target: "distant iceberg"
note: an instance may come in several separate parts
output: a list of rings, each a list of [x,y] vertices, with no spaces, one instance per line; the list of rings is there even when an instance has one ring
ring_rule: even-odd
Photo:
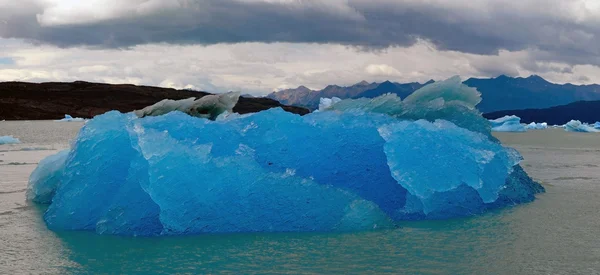
[[[571,120],[564,126],[566,131],[571,132],[584,132],[593,133],[600,132],[600,130],[594,127],[587,124],[585,124],[578,120]]]
[[[86,121],[86,119],[77,117],[75,118],[74,118],[70,115],[69,114],[65,114],[65,117],[63,119],[57,120],[55,121],[62,122],[82,122]]]
[[[531,123],[526,125],[525,128],[527,130],[537,130],[548,129],[548,124],[544,122],[543,123],[539,123],[533,122]]]
[[[145,236],[237,232],[289,232],[369,230],[394,227],[405,220],[442,219],[475,215],[493,209],[532,201],[543,188],[529,177],[519,165],[522,157],[514,150],[503,146],[491,135],[489,122],[474,108],[481,98],[477,91],[464,85],[456,77],[421,88],[403,101],[396,95],[386,95],[372,99],[343,100],[314,113],[303,116],[292,114],[277,108],[249,115],[234,115],[214,121],[195,117],[176,111],[162,115],[139,118],[139,114],[111,112],[95,117],[82,128],[71,149],[43,160],[31,175],[27,194],[28,200],[50,204],[43,218],[52,230],[88,230],[103,234]]]
[[[22,142],[17,138],[12,137],[14,136],[0,136],[0,145],[7,144],[18,144]]]
[[[512,115],[510,116],[504,116],[504,117],[488,121],[491,123],[492,131],[497,132],[525,132],[527,128],[520,123],[521,119],[516,116]]]

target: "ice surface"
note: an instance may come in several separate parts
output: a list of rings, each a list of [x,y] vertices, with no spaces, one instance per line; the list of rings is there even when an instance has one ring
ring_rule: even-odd
[[[64,118],[60,120],[56,120],[56,121],[63,122],[82,122],[87,121],[83,118],[78,118],[80,117],[73,118],[71,115],[65,114],[65,116]]]
[[[499,132],[524,132],[526,131],[526,127],[521,124],[520,121],[521,119],[518,117],[513,115],[511,116],[504,116],[504,117],[488,121],[491,123],[492,131]]]
[[[14,136],[0,136],[0,145],[7,144],[18,144],[22,142],[17,138],[12,137]]]
[[[370,100],[343,100],[322,111],[302,116],[289,113],[277,108],[250,115],[233,115],[214,121],[193,117],[180,112],[170,112],[164,115],[139,118],[134,114],[124,114],[114,111],[96,117],[83,127],[69,152],[42,161],[31,178],[28,199],[39,202],[51,202],[44,218],[49,227],[56,230],[91,230],[103,234],[150,236],[232,232],[343,231],[393,227],[401,220],[442,219],[473,215],[490,209],[531,201],[543,188],[529,178],[519,166],[520,156],[516,151],[504,147],[490,135],[489,124],[484,118],[469,124],[468,119],[478,114],[473,107],[477,100],[470,96],[452,94],[472,91],[452,81],[450,86],[439,85],[425,89],[421,99],[418,91],[410,104],[401,102],[396,96],[388,95]],[[405,119],[423,113],[426,120]],[[462,122],[474,131],[447,120]],[[438,119],[444,114],[454,115],[446,120]]]
[[[573,132],[587,132],[591,133],[600,132],[600,130],[599,129],[595,129],[594,127],[587,124],[583,124],[581,121],[577,120],[571,120],[564,126],[566,131]]]
[[[475,107],[481,100],[480,93],[475,89],[462,84],[460,77],[456,76],[449,79],[433,83],[423,87],[407,97],[403,102],[396,94],[387,94],[371,99],[364,98],[343,100],[325,109],[332,111],[383,113],[398,119],[413,120],[425,119],[429,121],[434,121],[438,119],[445,119],[455,124],[460,127],[484,134],[491,138],[490,127],[489,123]]]
[[[548,124],[544,122],[545,123],[537,123],[533,122],[531,123],[526,125],[525,128],[527,130],[539,130],[546,129],[548,128]]]
[[[233,113],[232,109],[238,102],[240,94],[239,92],[230,92],[228,93],[211,95],[207,95],[199,99],[191,98],[180,100],[175,100],[165,99],[155,104],[134,112],[138,117],[155,116],[163,115],[173,111],[178,111],[183,112],[192,116],[214,120],[221,114],[225,112]]]

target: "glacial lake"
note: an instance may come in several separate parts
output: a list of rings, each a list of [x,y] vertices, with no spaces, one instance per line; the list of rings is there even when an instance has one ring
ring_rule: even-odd
[[[14,135],[24,143],[15,145],[0,145],[0,274],[600,274],[600,134],[570,133],[557,129],[530,131],[526,133],[495,133],[503,143],[516,149],[524,156],[523,167],[535,179],[543,184],[547,192],[538,196],[535,202],[468,218],[442,221],[404,222],[399,229],[356,233],[235,234],[153,238],[100,236],[90,232],[53,232],[47,229],[42,218],[44,208],[26,203],[25,192],[29,175],[41,159],[67,147],[83,124],[75,122],[30,121],[12,122],[0,122],[0,135]]]

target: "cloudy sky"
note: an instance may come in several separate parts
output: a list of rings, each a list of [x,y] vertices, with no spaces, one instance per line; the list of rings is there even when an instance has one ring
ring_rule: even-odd
[[[349,85],[363,80],[374,81],[390,80],[404,82],[446,78],[455,75],[466,77],[493,77],[503,74],[514,76],[540,75],[553,82],[600,83],[600,0],[281,0],[0,0],[0,81],[67,81],[82,80],[113,83],[129,83],[181,88],[186,87],[215,92],[238,90],[244,93],[265,94],[272,90],[303,85],[316,89],[332,84]]]

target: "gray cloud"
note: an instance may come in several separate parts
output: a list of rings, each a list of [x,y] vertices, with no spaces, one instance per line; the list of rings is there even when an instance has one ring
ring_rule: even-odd
[[[103,1],[93,1],[97,7],[90,7],[71,1],[29,1],[8,1],[0,11],[0,37],[25,39],[37,43],[46,43],[62,47],[85,46],[108,48],[123,48],[150,43],[195,44],[207,45],[222,43],[256,42],[329,43],[357,46],[366,49],[379,49],[391,46],[410,46],[420,39],[427,40],[439,49],[478,54],[493,55],[501,49],[512,51],[534,49],[540,51],[540,59],[579,64],[600,64],[600,36],[599,11],[585,5],[584,0],[529,0],[518,3],[511,1],[483,0],[472,1],[360,0],[303,1],[289,0],[272,1],[264,0],[124,0],[117,7],[114,0],[109,8],[97,4]],[[65,9],[73,4],[75,8]]]

